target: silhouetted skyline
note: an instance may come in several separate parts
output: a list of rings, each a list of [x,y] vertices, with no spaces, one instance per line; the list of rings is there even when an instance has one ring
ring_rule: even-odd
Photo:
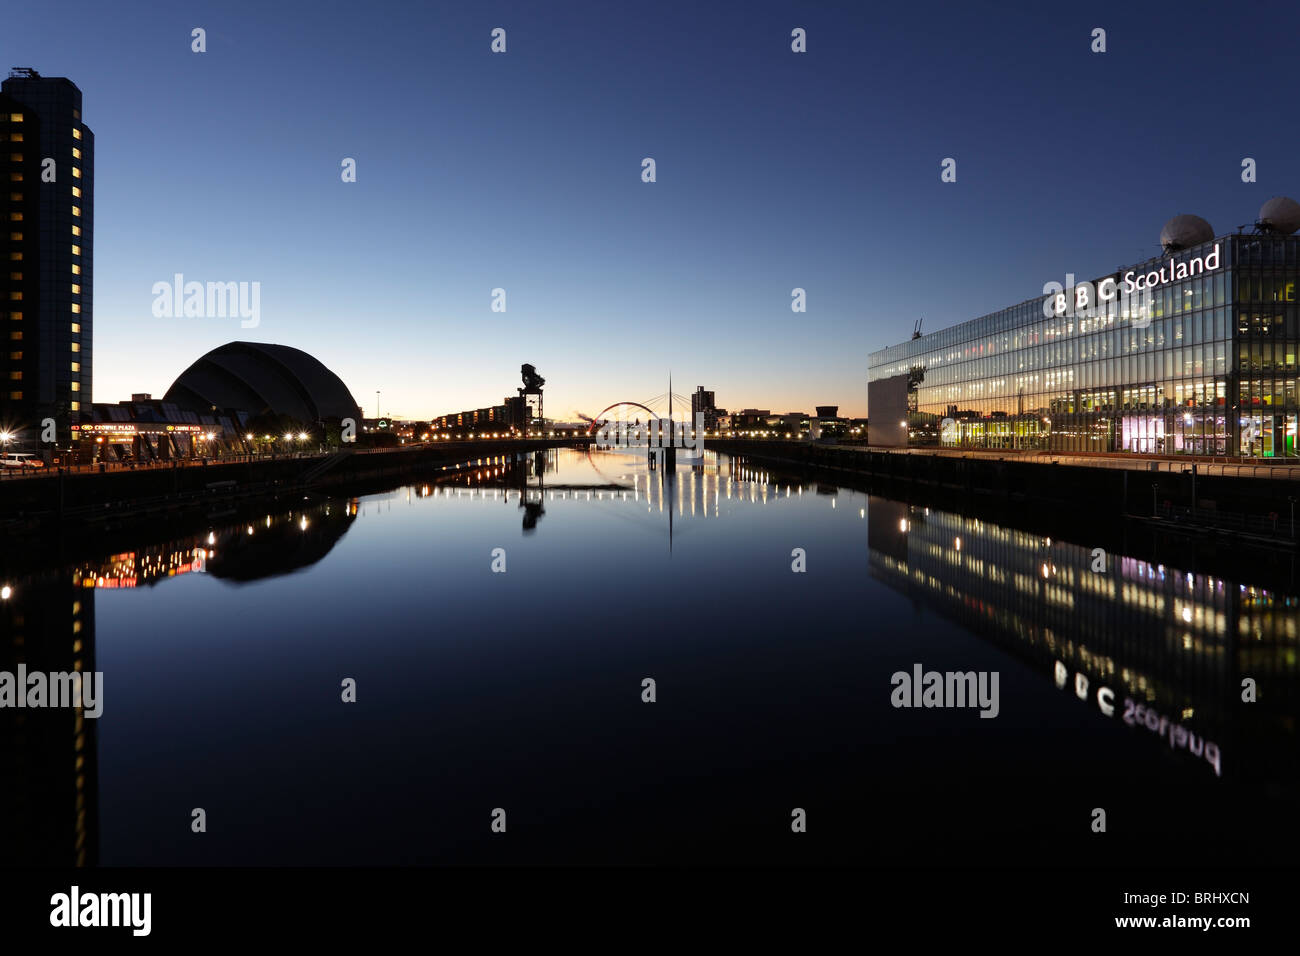
[[[159,395],[192,360],[226,341],[249,339],[301,347],[339,373],[369,414],[379,388],[384,412],[415,418],[501,400],[526,361],[548,376],[547,413],[558,418],[657,393],[667,366],[679,381],[715,390],[719,406],[803,410],[834,402],[846,416],[865,413],[867,352],[906,339],[919,316],[934,330],[1034,297],[1047,281],[1098,275],[1153,254],[1160,225],[1177,212],[1203,215],[1220,235],[1252,220],[1264,199],[1300,191],[1293,158],[1300,144],[1289,97],[1297,13],[1284,5],[1185,11],[1099,3],[1077,8],[811,9],[769,2],[738,7],[495,4],[469,10],[325,2],[305,11],[237,1],[218,8],[150,13],[58,1],[8,10],[1,46],[6,62],[75,81],[97,138],[96,401],[116,401],[142,390]],[[260,324],[242,329],[238,318],[155,318],[151,287],[179,273],[198,281],[261,283]],[[806,29],[808,53],[791,53],[790,30]],[[1092,28],[1107,29],[1107,53],[1090,52]],[[507,30],[507,53],[489,51],[492,28]],[[1240,181],[1242,158],[1257,160],[1258,183]],[[790,312],[792,288],[807,290],[807,313]],[[957,182],[940,182],[940,162],[957,159]],[[343,158],[357,159],[357,182],[340,181]],[[642,158],[656,159],[656,183],[641,182]],[[491,312],[492,289],[506,289],[507,312]],[[207,52],[191,52],[193,28],[206,29]]]

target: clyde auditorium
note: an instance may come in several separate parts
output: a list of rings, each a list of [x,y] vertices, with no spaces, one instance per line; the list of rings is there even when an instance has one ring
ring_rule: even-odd
[[[315,432],[314,442],[323,437],[325,426],[351,417],[360,423],[362,413],[344,381],[312,355],[287,345],[236,341],[207,352],[182,372],[160,400],[143,393],[116,404],[96,403],[71,428],[82,453],[102,462],[145,462],[253,451],[257,437],[248,432],[252,424],[270,419]]]
[[[1300,276],[1300,204],[1280,196],[1263,205],[1253,233],[1216,236],[1211,226],[1198,216],[1175,216],[1161,232],[1164,255],[1089,282],[1044,285],[1043,296],[870,354],[868,374],[870,444],[889,446],[921,445],[1072,452],[1120,452],[1276,458],[1297,456],[1297,354],[1300,337],[1297,286]]]

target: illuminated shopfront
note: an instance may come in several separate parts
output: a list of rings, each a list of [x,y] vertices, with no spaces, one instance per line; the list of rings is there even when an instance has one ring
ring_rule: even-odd
[[[89,453],[93,460],[114,461],[143,461],[202,456],[206,441],[211,440],[211,428],[200,425],[139,422],[86,422],[72,425],[72,435],[74,442],[80,441],[83,456]]]

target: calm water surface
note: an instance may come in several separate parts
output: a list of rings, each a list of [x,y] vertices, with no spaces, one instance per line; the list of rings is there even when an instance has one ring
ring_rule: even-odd
[[[397,490],[355,498],[310,497],[251,518],[228,516],[181,540],[142,537],[132,550],[14,577],[4,611],[6,665],[103,671],[105,712],[97,722],[44,712],[2,725],[12,749],[8,845],[30,860],[110,864],[407,864],[525,862],[1111,863],[1290,861],[1295,844],[1297,596],[1233,581],[1108,553],[1099,572],[1092,547],[761,470],[714,454],[667,477],[635,453],[563,451],[443,470]],[[891,674],[924,670],[998,672],[999,712],[892,707]],[[1241,703],[1242,678],[1257,680],[1259,702]],[[1094,807],[1107,811],[1107,833],[1090,832]],[[207,833],[191,833],[191,810],[206,810]],[[490,832],[493,808],[506,810],[507,833]],[[793,809],[807,812],[807,833],[791,833]],[[356,703],[340,700],[344,679],[356,680]],[[792,573],[793,549],[804,549],[806,573]],[[643,679],[655,680],[656,702],[643,703]]]

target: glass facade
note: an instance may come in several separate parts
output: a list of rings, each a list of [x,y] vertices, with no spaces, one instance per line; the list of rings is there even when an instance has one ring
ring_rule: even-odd
[[[871,354],[868,381],[910,374],[916,384],[910,398],[909,444],[974,448],[1260,457],[1297,457],[1297,354],[1300,338],[1297,287],[1300,282],[1300,236],[1232,235],[1122,270],[1114,275],[1051,294]]]

